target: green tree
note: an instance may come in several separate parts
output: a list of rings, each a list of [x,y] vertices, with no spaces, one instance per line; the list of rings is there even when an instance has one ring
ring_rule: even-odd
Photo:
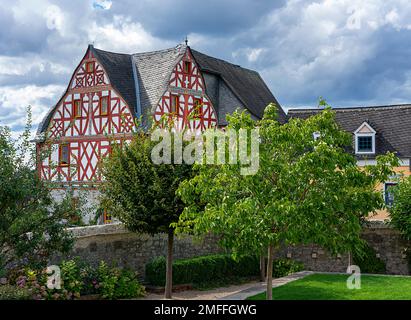
[[[71,200],[67,197],[58,204],[53,202],[47,187],[39,178],[35,166],[36,161],[34,147],[29,141],[31,124],[31,113],[29,108],[27,125],[23,134],[17,138],[13,138],[11,130],[7,127],[0,126],[0,260],[0,266],[26,264],[44,265],[51,254],[55,252],[66,252],[71,248],[72,238],[65,229],[64,219],[72,214]]]
[[[381,194],[375,188],[379,181],[384,181],[392,172],[392,166],[399,164],[393,153],[377,157],[377,165],[360,168],[356,165],[356,158],[345,150],[351,145],[351,135],[340,130],[329,107],[319,114],[307,119],[293,119],[281,126],[276,120],[276,105],[269,105],[266,109],[262,121],[253,121],[244,113],[236,113],[228,117],[228,129],[245,129],[249,131],[258,127],[260,136],[259,157],[259,171],[253,175],[242,175],[240,169],[242,163],[219,165],[195,165],[197,176],[181,184],[178,192],[187,206],[180,218],[177,231],[182,232],[192,231],[199,234],[211,231],[220,235],[222,245],[232,249],[234,253],[249,252],[259,252],[264,248],[268,248],[267,275],[267,299],[273,298],[271,289],[273,257],[275,249],[282,245],[292,245],[314,243],[320,245],[334,254],[359,250],[363,242],[360,238],[361,222],[368,214],[383,206]],[[314,139],[313,133],[320,133],[319,139]]]
[[[146,133],[139,129],[135,134],[130,144],[114,145],[112,153],[106,160],[103,167],[103,172],[106,180],[102,191],[102,204],[132,232],[142,232],[152,234],[165,232],[168,236],[165,298],[172,298],[172,266],[174,231],[170,224],[177,221],[184,207],[183,203],[175,193],[181,181],[191,177],[191,166],[184,164],[154,164],[151,158],[151,153],[156,142],[150,140],[150,132]]]
[[[398,229],[406,240],[411,240],[411,175],[399,181],[398,185],[393,189],[394,200],[393,204],[389,209],[391,221],[391,224]]]
[[[399,230],[403,238],[407,241],[411,241],[411,175],[399,181],[398,185],[393,189],[393,193],[394,199],[393,205],[389,208],[390,216],[390,223],[398,230]],[[410,271],[411,269],[411,254],[409,246],[407,249],[407,256],[408,256]]]

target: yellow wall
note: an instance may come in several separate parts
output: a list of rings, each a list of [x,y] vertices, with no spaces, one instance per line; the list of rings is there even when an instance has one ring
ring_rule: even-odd
[[[387,210],[385,209],[383,210],[377,210],[377,212],[373,214],[370,214],[368,220],[385,220],[389,218],[389,214]],[[407,176],[411,175],[410,169],[409,166],[400,166],[402,167],[398,167],[394,168],[394,171],[398,174],[404,174],[402,175]],[[384,191],[384,184],[379,184],[377,188],[383,193]]]

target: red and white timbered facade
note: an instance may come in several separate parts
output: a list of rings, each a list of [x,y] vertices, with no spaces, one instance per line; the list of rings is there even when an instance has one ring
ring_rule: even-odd
[[[53,112],[46,131],[46,141],[37,145],[39,155],[44,148],[48,149],[47,155],[39,158],[38,169],[41,179],[59,182],[86,183],[101,182],[100,164],[102,159],[110,153],[110,146],[113,141],[119,142],[125,139],[131,139],[131,134],[134,126],[132,113],[126,103],[111,85],[107,73],[89,49],[73,75],[66,93],[60,100]]]
[[[100,168],[101,160],[110,153],[112,142],[120,143],[131,139],[134,128],[134,115],[126,102],[110,83],[109,75],[89,47],[88,51],[72,76],[66,92],[55,107],[50,115],[45,134],[45,139],[37,144],[38,154],[44,154],[43,150],[48,150],[47,157],[39,157],[38,171],[41,178],[53,182],[61,182],[75,185],[99,183],[102,179]],[[153,111],[154,121],[160,121],[162,117],[173,120],[178,127],[201,131],[217,125],[217,116],[210,99],[206,94],[204,79],[199,68],[188,47],[179,61],[174,66],[167,84]]]
[[[187,128],[194,130],[204,130],[213,127],[217,125],[217,116],[210,99],[206,94],[204,80],[202,75],[189,49],[187,49],[184,54],[183,58],[177,63],[172,72],[169,81],[168,88],[164,94],[160,99],[154,111],[154,119],[158,122],[165,118],[172,119],[175,125],[180,129]]]

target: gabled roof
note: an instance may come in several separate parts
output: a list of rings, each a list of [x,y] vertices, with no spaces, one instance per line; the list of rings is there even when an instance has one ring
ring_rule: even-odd
[[[150,52],[133,54],[133,63],[135,63],[137,76],[139,95],[141,106],[141,112],[143,116],[150,114],[156,106],[159,100],[166,90],[167,90],[170,77],[175,66],[185,53],[185,46],[176,46],[178,47],[163,50]]]
[[[267,86],[257,71],[247,69],[239,66],[217,58],[212,57],[192,49],[191,50],[194,58],[200,67],[201,71],[212,73],[219,75],[237,97],[246,107],[250,112],[258,118],[262,118],[266,106],[272,102],[279,106],[279,120],[282,124],[286,122],[286,116],[280,105]]]
[[[87,49],[92,51],[106,71],[112,86],[116,89],[133,111],[133,116],[142,115],[144,119],[153,109],[168,87],[168,82],[174,67],[184,54],[185,50],[190,47],[183,45],[179,45],[173,48],[158,51],[130,54],[116,53],[97,49],[90,45]],[[214,58],[194,50],[190,49],[202,72],[208,72],[218,75],[251,113],[258,118],[262,118],[265,107],[272,101],[279,106],[279,121],[282,123],[286,122],[286,115],[277,101],[259,74],[255,71],[243,68],[220,59]],[[58,102],[48,113],[39,126],[37,135],[45,131],[54,112],[69,88],[65,92]]]
[[[368,107],[346,108],[335,108],[332,110],[336,112],[336,120],[342,129],[348,132],[354,133],[365,121],[376,131],[376,150],[375,155],[384,154],[388,151],[396,152],[398,156],[405,157],[411,157],[411,104],[403,105],[375,106]],[[289,118],[307,118],[321,111],[321,109],[289,109],[288,114]],[[367,157],[370,158],[369,154]]]
[[[93,52],[98,60],[106,71],[110,80],[111,84],[120,94],[128,105],[132,110],[136,110],[136,92],[134,86],[133,72],[132,65],[132,56],[128,54],[116,53],[96,49],[91,46]]]

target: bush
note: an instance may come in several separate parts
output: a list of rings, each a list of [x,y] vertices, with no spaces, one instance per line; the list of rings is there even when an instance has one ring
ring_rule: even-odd
[[[302,263],[294,261],[295,260],[285,259],[277,259],[279,260],[274,260],[273,265],[273,276],[274,278],[278,278],[286,276],[293,273],[301,271],[304,269],[304,265]]]
[[[37,271],[26,269],[16,269],[10,274],[9,283],[15,283],[19,289],[26,290],[32,299],[61,300],[79,299],[81,295],[94,294],[100,294],[102,298],[109,299],[131,298],[143,296],[145,292],[143,286],[139,283],[136,273],[125,269],[114,268],[110,268],[102,261],[98,268],[92,268],[89,264],[79,263],[75,260],[64,261],[60,264],[61,274],[61,289],[49,289],[47,286],[48,275],[44,269]]]
[[[145,291],[144,287],[140,284],[137,278],[137,274],[132,271],[124,269],[123,270],[116,268],[110,268],[102,261],[99,266],[97,271],[97,275],[99,283],[100,293],[103,298],[108,299],[114,299],[131,298],[140,297],[144,295]]]
[[[376,252],[370,245],[366,244],[363,249],[361,253],[353,253],[353,260],[354,264],[359,266],[362,273],[375,273],[380,274],[386,272],[386,267],[385,262],[380,259],[376,257]]]
[[[27,300],[31,298],[31,296],[30,292],[26,289],[17,287],[18,286],[6,285],[0,285],[0,300]]]
[[[220,283],[228,283],[240,280],[245,278],[258,277],[260,272],[259,269],[259,257],[252,255],[243,255],[235,259],[229,254],[212,255],[197,257],[189,259],[185,259],[175,260],[173,264],[173,284],[189,284],[200,285]],[[146,281],[152,285],[165,286],[166,261],[165,257],[158,257],[146,265]],[[303,269],[302,265],[291,260],[281,260],[274,260],[273,275],[277,278]]]

